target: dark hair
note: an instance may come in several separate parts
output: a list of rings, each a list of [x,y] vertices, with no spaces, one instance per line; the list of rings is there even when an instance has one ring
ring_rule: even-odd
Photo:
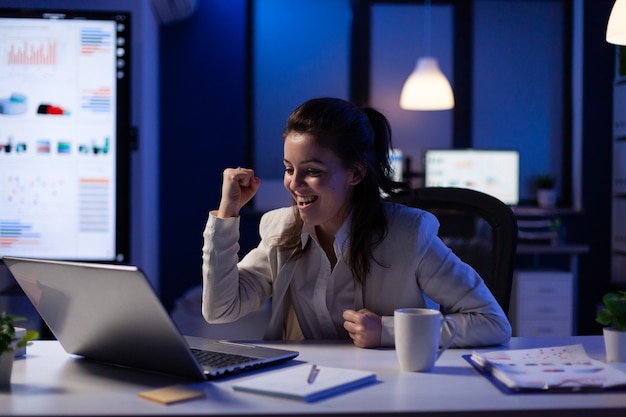
[[[363,283],[370,270],[373,250],[387,234],[387,220],[384,214],[381,191],[391,196],[407,193],[411,190],[408,184],[392,180],[389,153],[392,148],[390,126],[384,115],[371,107],[360,107],[339,98],[316,98],[303,103],[289,117],[283,135],[283,140],[289,133],[296,132],[310,135],[317,143],[333,152],[343,163],[346,168],[360,163],[366,167],[364,178],[354,187],[351,204],[352,210],[352,221],[350,227],[349,262],[354,278]],[[289,242],[294,248],[298,246],[303,223],[295,206],[296,223],[285,237],[285,242]]]

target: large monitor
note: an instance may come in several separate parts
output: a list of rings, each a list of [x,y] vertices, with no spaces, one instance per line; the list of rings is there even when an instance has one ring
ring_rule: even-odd
[[[43,258],[113,262],[126,261],[129,255],[129,156],[130,114],[130,13],[124,12],[0,9],[0,256],[9,255]]]
[[[517,205],[519,201],[519,152],[515,150],[449,149],[430,149],[425,151],[424,167],[425,171],[425,187],[456,187],[474,189],[491,195],[510,205]]]

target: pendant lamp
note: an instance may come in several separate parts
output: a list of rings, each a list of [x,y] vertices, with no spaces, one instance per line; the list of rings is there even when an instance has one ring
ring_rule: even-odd
[[[430,55],[430,0],[425,1],[424,17],[425,41],[426,56],[419,58],[415,68],[406,81],[402,89],[400,100],[400,107],[407,110],[446,110],[454,107],[454,96],[449,82],[439,67],[437,59]]]
[[[607,26],[606,37],[606,41],[612,44],[619,45],[626,45],[626,0],[616,0],[611,11]]]

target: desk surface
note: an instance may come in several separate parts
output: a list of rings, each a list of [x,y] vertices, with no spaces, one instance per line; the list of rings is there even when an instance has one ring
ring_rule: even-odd
[[[452,349],[444,352],[431,373],[399,372],[395,351],[391,349],[359,349],[350,344],[323,342],[300,344],[270,344],[300,351],[300,356],[291,363],[309,362],[321,365],[370,370],[377,374],[378,382],[360,389],[313,403],[308,403],[233,391],[232,384],[236,381],[273,370],[264,370],[212,382],[190,382],[152,374],[99,364],[66,354],[56,341],[37,341],[28,347],[28,357],[15,361],[11,392],[0,392],[0,416],[17,415],[221,415],[225,416],[252,415],[375,415],[505,416],[584,416],[596,414],[605,417],[626,415],[626,392],[504,394],[478,373],[461,357],[470,350]],[[514,349],[583,343],[590,357],[605,360],[602,336],[556,338],[513,338],[509,344],[498,349]],[[165,406],[140,398],[136,395],[142,391],[180,383],[205,392],[206,398]],[[626,364],[617,364],[618,368],[626,371]]]

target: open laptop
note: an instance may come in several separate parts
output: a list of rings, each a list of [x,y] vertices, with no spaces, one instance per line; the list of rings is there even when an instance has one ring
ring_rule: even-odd
[[[22,258],[5,256],[3,260],[23,290],[66,352],[106,363],[195,379],[210,379],[287,361],[297,356],[298,352],[272,348],[249,344],[182,336],[158,298],[142,271],[134,266],[85,263]],[[212,358],[213,365],[201,364],[202,356]]]

